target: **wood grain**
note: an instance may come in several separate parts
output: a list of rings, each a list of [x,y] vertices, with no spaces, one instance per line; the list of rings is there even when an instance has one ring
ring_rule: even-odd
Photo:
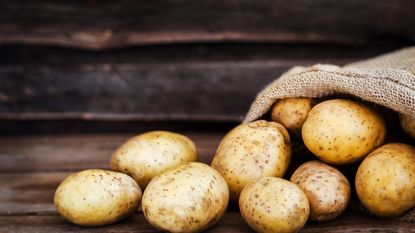
[[[0,47],[0,51],[3,55],[0,59],[0,120],[7,120],[103,120],[130,121],[139,120],[152,121],[183,120],[198,121],[239,122],[247,111],[256,94],[267,84],[295,65],[311,65],[317,63],[343,64],[376,55],[393,49],[400,44],[366,47],[310,46],[244,45],[231,45],[154,46],[101,52],[82,51],[62,48],[15,46]]]
[[[118,147],[130,137],[136,134],[124,134],[90,135],[86,134],[84,135],[74,135],[32,136],[0,137],[0,172],[22,172],[45,171],[73,171],[91,168],[108,168],[108,163],[113,152]],[[192,132],[181,132],[193,140],[197,146],[198,154],[198,160],[202,162],[209,163],[213,155],[220,140],[224,135],[223,131],[219,132],[204,133]],[[138,134],[143,132],[135,132]]]
[[[139,130],[133,134],[73,134],[69,135],[61,134],[51,136],[47,135],[42,135],[0,136],[0,174],[16,173],[23,172],[46,172],[76,171],[91,168],[109,169],[108,163],[113,152],[130,137],[144,132]],[[198,153],[198,161],[206,163],[210,163],[221,140],[232,127],[224,128],[220,131],[203,132],[191,131],[188,132],[179,130],[175,131],[185,135],[192,139],[196,144]],[[294,140],[292,141],[293,157],[293,161],[290,170],[294,169],[303,162],[314,158],[301,143]],[[150,130],[159,130],[159,128],[154,128]]]
[[[62,218],[58,216],[36,216],[32,215],[26,216],[0,216],[0,221],[2,225],[0,232],[43,232],[87,232],[91,233],[96,232],[123,232],[127,233],[134,232],[147,233],[154,232],[158,232],[148,224],[142,214],[135,214],[135,215],[121,222],[113,224],[108,226],[92,228],[85,228],[76,226],[68,223]],[[415,223],[401,222],[385,219],[379,219],[366,216],[359,213],[351,212],[347,212],[335,220],[325,223],[309,223],[300,231],[303,233],[331,232],[335,233],[358,232],[379,232],[404,233],[415,232]],[[227,212],[221,220],[215,225],[204,232],[212,233],[227,232],[244,233],[253,232],[242,219],[240,213],[236,212]]]
[[[35,135],[7,136],[0,137],[0,182],[3,186],[0,190],[0,232],[156,232],[145,220],[144,216],[139,212],[124,221],[108,226],[96,228],[83,228],[70,224],[58,216],[53,204],[54,191],[61,181],[71,173],[79,170],[91,168],[108,168],[107,162],[113,150],[133,134],[81,134],[71,135],[60,134],[56,135]],[[302,232],[411,232],[415,229],[415,223],[401,222],[395,220],[379,219],[348,210],[344,215],[332,222],[319,224],[313,223],[308,223]],[[199,150],[199,161],[209,163],[220,140],[228,129],[224,129],[220,131],[214,132],[197,131],[183,132],[195,141]],[[235,204],[231,204],[223,219],[216,225],[211,228],[206,232],[252,232],[242,219]],[[293,165],[298,166],[302,160],[312,159],[298,143],[293,143]]]
[[[96,49],[119,47],[131,45],[236,41],[243,42],[304,43],[323,43],[360,44],[376,40],[379,36],[396,37],[411,40],[415,40],[415,30],[412,23],[415,19],[413,12],[414,2],[410,0],[394,0],[365,1],[357,0],[341,1],[334,3],[329,0],[306,1],[302,0],[284,1],[250,0],[198,1],[160,0],[141,3],[132,0],[112,1],[70,1],[60,2],[43,0],[34,2],[2,1],[0,5],[2,12],[0,16],[0,43],[44,44]]]

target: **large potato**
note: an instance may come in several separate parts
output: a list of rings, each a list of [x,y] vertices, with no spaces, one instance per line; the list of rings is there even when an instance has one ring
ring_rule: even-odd
[[[271,233],[275,232],[282,233],[286,233],[297,232],[303,228],[307,221],[309,216],[309,203],[307,197],[301,189],[296,185],[283,179],[275,177],[263,177],[254,182],[247,185],[240,194],[239,205],[242,216],[251,228],[257,232]]]
[[[59,214],[69,221],[78,225],[85,226],[99,226],[109,224],[117,221],[131,214],[137,207],[141,198],[141,189],[133,179],[126,174],[115,172],[96,169],[91,169],[75,173],[67,177],[58,187],[55,193],[54,202],[57,210]]]
[[[396,143],[391,143],[380,147],[368,155],[361,164],[358,169],[355,180],[356,191],[361,202],[370,212],[378,216],[384,217],[397,216],[415,206],[415,148],[406,144]]]
[[[291,182],[295,183],[304,191],[308,198],[310,205],[310,219],[316,221],[328,221],[333,219],[340,215],[346,208],[350,199],[351,190],[350,189],[350,185],[346,177],[339,171],[335,168],[318,161],[309,161],[298,167],[291,177]]]
[[[288,130],[295,135],[301,135],[301,131],[303,124],[307,117],[308,113],[312,107],[312,98],[288,98],[286,99],[281,99],[276,102],[273,106],[271,112],[271,116],[273,121],[280,123]]]
[[[149,223],[159,230],[171,232],[199,232],[216,223],[223,215],[226,210],[229,199],[229,191],[226,182],[216,170],[205,164],[193,162],[192,163],[184,164],[167,171],[156,177],[149,183],[143,195],[142,208],[145,216]]]
[[[411,137],[415,139],[415,118],[407,115],[400,115],[400,124],[402,128],[405,132],[407,134]]]
[[[224,177],[229,187],[232,200],[237,201],[240,193],[244,186],[260,177],[269,176],[273,176],[282,177],[287,169],[290,159],[291,152],[290,139],[287,131],[281,124],[273,122],[269,122],[262,120],[253,122],[242,124],[230,131],[221,141],[212,162],[212,166]]]
[[[379,114],[362,104],[350,100],[338,99],[333,99],[322,102],[311,109],[303,126],[302,131],[302,135],[304,143],[308,149],[320,159],[327,163],[339,165],[348,164],[361,160],[369,153],[384,142],[386,131],[385,123]]]
[[[195,144],[187,137],[180,134],[164,131],[152,131],[137,136],[130,139],[115,151],[110,162],[110,167],[114,170],[129,174],[135,179],[142,189],[144,189],[152,178],[171,168],[187,162],[196,161],[197,155]]]

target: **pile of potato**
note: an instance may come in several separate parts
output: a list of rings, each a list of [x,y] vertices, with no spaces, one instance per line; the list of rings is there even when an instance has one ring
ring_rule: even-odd
[[[223,216],[230,200],[238,204],[243,218],[255,232],[299,232],[308,221],[327,221],[335,219],[346,209],[350,200],[351,188],[348,179],[335,167],[360,162],[354,181],[357,196],[369,212],[380,217],[398,216],[415,206],[415,147],[400,143],[385,143],[387,134],[385,122],[380,114],[365,104],[345,99],[334,99],[319,102],[308,98],[278,100],[271,110],[272,121],[261,120],[242,124],[233,129],[222,139],[210,166],[197,161],[196,145],[186,136],[166,131],[153,131],[132,138],[115,151],[110,162],[111,171],[92,169],[72,174],[61,183],[55,193],[55,205],[59,213],[70,222],[83,226],[98,226],[112,223],[124,218],[137,210],[140,203],[145,217],[151,225],[160,230],[171,232],[200,232],[217,222]],[[291,162],[292,145],[290,138],[299,138],[318,160],[306,162],[297,168],[289,179],[283,179]],[[415,120],[401,116],[401,125],[407,134],[415,138]]]

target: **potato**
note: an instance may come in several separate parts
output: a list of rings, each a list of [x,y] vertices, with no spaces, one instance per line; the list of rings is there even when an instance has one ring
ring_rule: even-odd
[[[254,231],[267,233],[270,232],[287,233],[300,231],[307,222],[309,215],[309,203],[306,195],[298,186],[286,180],[275,177],[263,177],[249,184],[242,190],[239,201],[240,210],[243,218]]]
[[[366,157],[361,164],[358,169],[355,180],[356,191],[360,200],[367,210],[378,216],[385,217],[398,216],[415,206],[415,148],[406,144],[396,143],[391,143],[382,146],[375,150]]]
[[[276,102],[272,108],[271,115],[272,121],[277,122],[283,125],[286,129],[292,133],[297,136],[301,136],[301,130],[304,122],[308,114],[312,107],[312,98],[288,98],[286,99],[281,99]]]
[[[221,141],[212,162],[212,167],[216,169],[225,179],[229,187],[231,195],[231,199],[237,202],[241,191],[244,186],[260,177],[269,176],[273,176],[282,177],[287,169],[290,159],[291,152],[290,139],[287,131],[281,124],[273,122],[269,122],[262,120],[253,122],[242,124],[230,131]]]
[[[169,169],[184,163],[194,161],[197,159],[197,154],[195,144],[186,136],[171,132],[163,131],[152,131],[137,136],[130,139],[113,153],[110,163],[111,169],[131,175],[143,190],[145,188],[150,180],[157,175]]]
[[[96,169],[91,169],[75,173],[67,177],[58,187],[55,193],[54,200],[55,207],[60,215],[72,223],[83,226],[100,226],[112,223],[122,219],[133,213],[136,209],[140,201],[142,193],[140,188],[134,180],[126,174],[115,172]]]
[[[346,208],[349,202],[351,192],[350,185],[346,177],[339,171],[335,168],[318,161],[309,161],[298,167],[291,177],[291,182],[295,183],[304,191],[308,198],[310,205],[310,220],[317,221],[328,221],[333,219],[340,215]]]
[[[386,134],[386,126],[381,116],[374,111],[362,104],[350,100],[338,99],[333,99],[322,102],[311,109],[303,126],[302,131],[303,141],[307,148],[321,160],[330,164],[340,165],[353,163],[362,159],[369,153],[384,142]]]
[[[195,162],[191,162],[177,167],[167,171],[156,177],[149,183],[143,195],[142,208],[145,216],[149,223],[159,230],[171,232],[199,232],[216,223],[223,215],[226,210],[229,199],[229,191],[226,182],[216,170],[205,164]]]
[[[412,138],[415,139],[415,118],[412,117],[407,115],[400,115],[400,124],[402,128],[405,132],[408,135]]]

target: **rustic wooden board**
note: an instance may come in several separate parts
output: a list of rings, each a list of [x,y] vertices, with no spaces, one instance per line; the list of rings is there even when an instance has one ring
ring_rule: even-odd
[[[36,216],[32,215],[26,216],[0,216],[1,227],[0,232],[8,233],[11,232],[31,232],[35,233],[60,232],[87,232],[91,233],[98,232],[123,232],[128,233],[132,232],[143,233],[158,232],[148,224],[142,214],[135,214],[135,215],[121,222],[108,226],[93,228],[85,228],[76,226],[68,223],[59,216]],[[372,218],[355,212],[347,212],[334,221],[326,223],[308,223],[305,228],[300,232],[305,233],[312,233],[330,232],[335,233],[358,232],[379,232],[404,233],[415,232],[415,224],[406,222],[397,222],[392,220]],[[204,232],[216,233],[233,232],[237,233],[253,232],[244,222],[242,218],[238,212],[227,212],[221,220],[214,226]]]
[[[0,119],[15,120],[46,120],[67,119],[132,121],[137,120],[188,120],[197,121],[236,122],[240,121],[258,92],[267,84],[295,65],[311,65],[317,63],[343,64],[376,55],[396,48],[399,44],[369,47],[310,46],[298,45],[285,46],[281,45],[227,45],[154,46],[98,52],[84,51],[68,49],[44,47],[10,46],[0,47],[0,53],[4,55],[0,57]]]
[[[107,169],[110,158],[115,149],[135,134],[76,134],[72,135],[56,135],[50,136],[46,135],[30,136],[0,136],[0,173],[37,172],[47,171],[48,172],[75,171],[90,168],[98,168]],[[220,131],[204,132],[189,132],[175,131],[185,134],[195,142],[198,152],[198,161],[206,163],[210,163],[212,158],[221,139],[231,128]],[[293,156],[298,157],[304,157],[300,161],[308,160],[313,157],[308,155],[306,149],[299,142],[293,142]],[[136,134],[142,133],[138,131]]]
[[[115,1],[73,1],[59,2],[47,0],[33,2],[9,1],[0,2],[0,43],[50,44],[95,49],[135,45],[169,43],[210,42],[236,41],[249,42],[319,43],[323,42],[355,44],[373,41],[382,36],[403,38],[414,41],[415,31],[413,24],[415,17],[413,10],[415,3],[410,0],[400,0],[390,1],[386,0],[372,1],[350,0],[333,2],[329,0],[317,0],[313,1],[299,0],[286,1],[282,0],[275,1],[259,0],[255,1],[243,0],[204,1],[180,0],[160,0],[141,3],[131,0]]]
[[[2,187],[0,191],[0,232],[115,232],[156,232],[145,220],[142,213],[137,213],[132,217],[119,223],[104,227],[96,228],[81,228],[68,223],[58,216],[53,205],[53,195],[56,188],[61,181],[73,171],[90,168],[108,168],[107,162],[112,152],[116,147],[133,134],[90,134],[64,135],[25,135],[9,137],[5,136],[0,137],[0,183]],[[322,224],[308,223],[303,232],[375,232],[379,231],[398,232],[412,232],[415,228],[415,223],[400,222],[393,220],[383,220],[348,211],[347,213],[335,221]],[[214,132],[195,131],[183,132],[195,141],[200,153],[199,160],[209,163],[219,141],[228,129],[223,130]],[[231,204],[228,211],[219,224],[211,228],[206,232],[252,232],[243,221],[235,205]],[[294,144],[294,155],[307,155],[298,144]],[[297,156],[293,161],[299,161]]]
[[[0,137],[0,173],[15,172],[57,171],[73,171],[91,168],[108,168],[108,163],[113,152],[119,146],[135,134],[87,135],[64,135],[42,136],[32,136]],[[183,133],[193,139],[197,147],[198,153],[198,160],[207,163],[209,163],[224,132],[219,132],[205,133],[195,132]]]

